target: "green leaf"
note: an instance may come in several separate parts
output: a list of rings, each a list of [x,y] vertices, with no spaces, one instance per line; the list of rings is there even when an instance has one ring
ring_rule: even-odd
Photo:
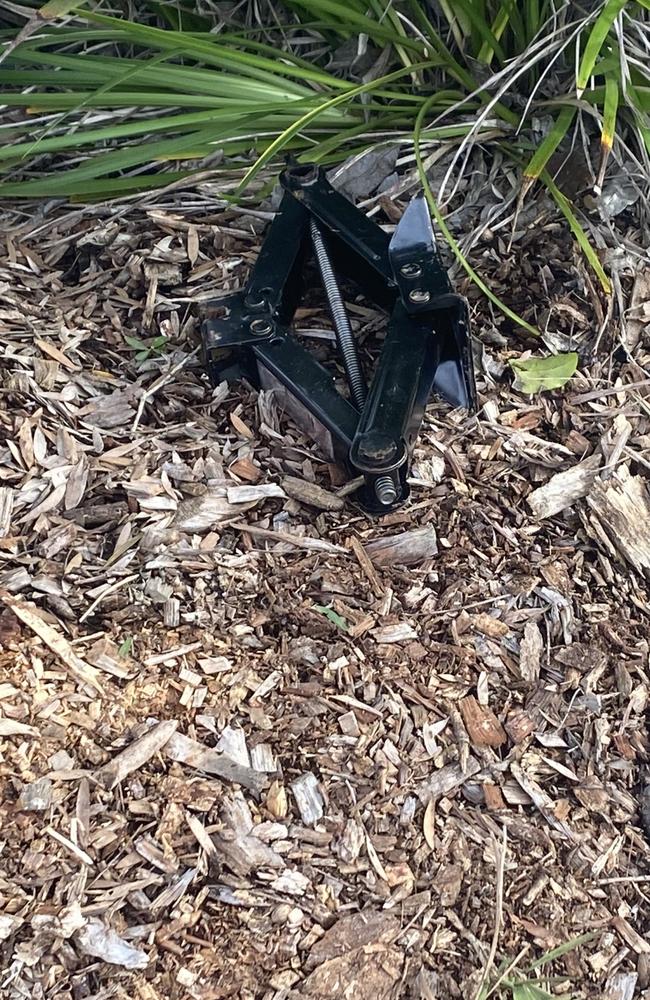
[[[537,986],[529,984],[524,983],[520,984],[514,984],[512,987],[512,1000],[555,1000],[554,996]]]
[[[597,276],[605,293],[609,295],[612,291],[611,281],[605,271],[595,249],[592,245],[587,234],[581,225],[573,210],[572,206],[569,200],[559,189],[545,169],[541,175],[548,190],[566,219],[581,249]]]
[[[63,16],[70,12],[73,8],[77,8],[83,6],[83,0],[48,0],[38,11],[39,16],[44,19],[52,19]]]
[[[330,607],[328,606],[314,605],[312,609],[323,615],[335,625],[343,631],[348,631],[348,625],[346,619],[341,616]]]
[[[145,342],[138,338],[130,335],[125,335],[124,338],[125,342],[131,347],[136,350],[142,350],[148,348]]]
[[[120,644],[118,651],[118,655],[121,657],[127,657],[130,655],[133,648],[133,636],[129,636]]]
[[[577,352],[564,353],[543,358],[530,358],[526,360],[514,360],[509,363],[515,373],[514,389],[526,394],[533,394],[539,391],[560,388],[570,379],[577,369],[578,358]]]
[[[422,157],[421,138],[423,122],[434,98],[430,98],[423,105],[416,119],[413,135],[414,150],[418,175],[424,191],[429,208],[441,232],[455,256],[470,278],[481,290],[499,309],[505,315],[534,336],[539,336],[539,331],[507,306],[486,284],[472,267],[448,228],[431,189]]]

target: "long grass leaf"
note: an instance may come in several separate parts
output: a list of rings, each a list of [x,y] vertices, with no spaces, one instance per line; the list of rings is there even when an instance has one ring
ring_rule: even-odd
[[[325,101],[318,107],[308,112],[296,121],[287,129],[270,145],[262,156],[249,168],[237,189],[237,194],[241,194],[246,187],[268,161],[283,149],[291,138],[300,132],[326,110],[333,108],[354,97],[368,93],[381,85],[398,79],[415,70],[426,69],[431,65],[427,62],[399,70],[370,82],[361,85],[346,94],[337,96]]]
[[[576,106],[568,105],[562,108],[552,127],[528,163],[524,171],[524,185],[528,186],[538,179],[547,165],[549,160],[567,134],[577,111]]]
[[[604,106],[601,130],[601,152],[599,170],[595,186],[596,193],[600,192],[604,180],[607,164],[613,145],[616,128],[616,121],[618,112],[619,94],[618,82],[615,76],[611,75],[606,77]]]
[[[577,97],[581,97],[588,83],[599,55],[614,22],[629,0],[607,0],[601,12],[593,25],[585,46],[578,70],[576,81]]]
[[[560,210],[565,217],[581,249],[595,273],[605,293],[609,295],[612,290],[611,282],[604,269],[601,262],[586,233],[573,211],[570,201],[559,189],[547,171],[543,171],[542,177],[546,186]]]
[[[414,128],[413,137],[414,149],[418,174],[421,183],[431,212],[435,219],[438,227],[449,245],[454,255],[470,278],[490,301],[494,303],[500,311],[518,325],[534,336],[540,336],[539,330],[508,307],[487,285],[473,268],[463,253],[457,242],[449,230],[436,202],[427,177],[422,157],[421,144],[421,136],[424,119],[430,109],[425,101],[417,116]]]

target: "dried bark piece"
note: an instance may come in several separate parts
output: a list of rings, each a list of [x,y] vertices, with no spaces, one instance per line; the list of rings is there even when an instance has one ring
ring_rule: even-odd
[[[16,735],[27,736],[40,736],[39,730],[31,726],[12,719],[0,718],[0,737],[7,737]]]
[[[505,809],[506,805],[501,790],[498,785],[486,781],[482,786],[484,794],[486,807],[491,811],[497,811]]]
[[[276,542],[288,543],[298,548],[303,548],[307,550],[327,552],[327,553],[349,555],[349,550],[341,546],[330,543],[323,539],[297,535],[287,531],[265,529],[239,522],[231,522],[230,527],[247,533],[254,537],[258,537]]]
[[[385,911],[366,910],[359,913],[353,913],[342,916],[313,946],[305,963],[306,970],[311,970],[325,962],[336,958],[352,951],[374,945],[387,944],[399,934],[400,924],[396,917]]]
[[[96,671],[80,657],[76,653],[68,641],[33,610],[35,606],[15,597],[6,590],[0,590],[0,600],[51,649],[78,680],[93,687],[97,691],[103,694],[102,686],[97,678]]]
[[[254,502],[247,505],[241,503],[233,504],[226,498],[224,487],[213,487],[200,496],[187,499],[180,502],[173,521],[172,526],[180,531],[199,533],[210,530],[218,523],[230,517],[241,515],[243,509],[248,509],[254,506]]]
[[[525,793],[529,796],[535,806],[547,822],[551,826],[569,840],[576,841],[576,836],[567,824],[562,820],[558,819],[554,812],[555,804],[537,782],[526,774],[518,763],[512,762],[510,766],[511,773]]]
[[[227,830],[222,833],[212,837],[216,852],[235,875],[246,876],[251,872],[261,868],[279,869],[284,867],[285,863],[282,857],[269,846],[252,834],[238,832],[231,830]]]
[[[418,638],[417,633],[410,624],[404,622],[391,625],[387,625],[377,629],[374,629],[371,633],[376,642],[382,644],[390,644]]]
[[[526,623],[522,640],[520,646],[520,652],[519,669],[522,679],[532,683],[538,680],[540,674],[541,656],[544,646],[543,638],[536,622],[532,620]]]
[[[396,989],[401,979],[404,957],[403,951],[396,948],[387,948],[367,953],[359,949],[326,962],[309,975],[302,985],[300,995],[307,1000],[339,1000],[343,996],[353,997],[357,1000],[394,1000]]]
[[[634,972],[630,973],[618,972],[610,976],[605,985],[605,989],[603,1000],[632,1000],[635,994],[638,977],[638,973]]]
[[[275,483],[227,487],[227,497],[228,503],[238,505],[245,503],[254,504],[266,498],[277,498],[286,499],[286,494],[282,487]]]
[[[446,794],[455,788],[465,783],[468,779],[481,770],[481,766],[477,760],[470,756],[464,769],[458,764],[447,765],[439,770],[430,778],[419,784],[414,790],[421,802],[426,805],[433,799]]]
[[[573,788],[573,793],[584,808],[600,815],[605,813],[612,800],[610,795],[599,779],[592,777]]]
[[[340,858],[345,862],[349,864],[356,861],[365,842],[365,830],[356,820],[351,818],[347,822],[343,831],[335,846],[335,851]]]
[[[0,487],[0,538],[8,536],[10,532],[14,498],[14,490],[8,487]]]
[[[255,483],[261,478],[262,470],[257,466],[253,462],[249,457],[243,457],[233,462],[229,467],[229,471],[239,478],[251,483]]]
[[[324,803],[317,778],[313,773],[307,772],[290,783],[303,823],[307,825],[312,825],[322,818],[324,811]]]
[[[619,553],[640,573],[650,572],[650,497],[643,478],[639,476],[632,476],[626,468],[622,468],[606,483],[596,481],[587,500],[589,507],[597,516],[601,527]]]
[[[487,706],[482,705],[472,696],[467,696],[458,703],[470,740],[475,747],[498,747],[508,740],[502,725],[492,710]]]
[[[565,471],[556,474],[546,483],[532,492],[527,499],[528,504],[534,516],[539,520],[554,516],[572,505],[578,500],[587,496],[593,485],[602,462],[602,455],[593,455]]]
[[[100,920],[92,918],[76,934],[76,942],[82,952],[103,961],[129,969],[144,969],[148,964],[148,956],[144,951],[131,945]]]
[[[432,526],[427,527],[415,529],[391,536],[384,537],[372,541],[365,546],[367,554],[376,566],[415,565],[438,554],[436,531]]]
[[[441,905],[445,907],[453,906],[457,900],[462,886],[463,878],[463,870],[461,866],[457,864],[445,864],[440,867],[435,877],[434,888],[439,893]]]
[[[367,578],[376,597],[380,598],[384,596],[384,589],[380,582],[373,564],[362,544],[356,536],[352,535],[350,538],[350,546]]]
[[[622,340],[627,350],[631,352],[636,348],[643,333],[650,324],[650,268],[645,264],[641,264],[637,270],[629,302],[626,321],[623,325],[622,334]]]
[[[517,745],[524,741],[534,732],[536,725],[532,718],[523,709],[515,709],[509,715],[504,727],[507,734],[513,743]]]
[[[52,801],[52,794],[53,788],[51,779],[44,777],[23,786],[17,802],[17,808],[23,811],[45,811],[50,805]]]
[[[97,773],[97,778],[108,791],[123,781],[129,774],[145,765],[152,757],[162,749],[176,731],[179,723],[175,720],[161,721],[142,737],[136,740]]]
[[[265,775],[250,768],[242,765],[233,760],[226,755],[204,746],[197,741],[175,732],[165,745],[165,754],[171,759],[210,774],[215,774],[222,778],[244,786],[256,792],[262,791],[268,784],[268,780]]]
[[[335,512],[342,510],[345,504],[344,498],[332,493],[316,484],[294,477],[287,476],[282,481],[282,485],[287,495],[298,502],[323,510]]]
[[[510,632],[510,628],[507,624],[492,616],[486,613],[480,613],[471,616],[470,624],[476,629],[485,635],[496,639],[501,638]]]
[[[650,943],[636,931],[626,919],[620,916],[615,916],[612,920],[612,924],[621,937],[626,943],[637,955],[646,954],[650,954]]]

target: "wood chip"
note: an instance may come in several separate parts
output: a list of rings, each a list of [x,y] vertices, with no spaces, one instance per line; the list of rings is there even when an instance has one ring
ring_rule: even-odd
[[[536,622],[532,620],[526,623],[520,646],[519,671],[522,679],[530,683],[536,682],[540,676],[541,658],[544,646],[543,638]]]
[[[324,803],[317,778],[313,773],[307,772],[292,781],[291,788],[303,822],[307,826],[313,825],[323,817],[324,811]]]
[[[98,772],[98,780],[109,790],[124,780],[129,774],[143,766],[165,746],[178,727],[178,722],[174,720],[158,722],[153,728],[139,739],[135,741]]]
[[[242,504],[254,504],[261,500],[268,498],[277,498],[286,499],[287,495],[279,484],[265,484],[227,487],[227,499],[229,504],[237,505]]]
[[[597,516],[604,531],[620,554],[640,573],[647,573],[650,569],[650,496],[644,479],[640,476],[632,476],[626,469],[622,469],[605,484],[596,480],[586,502]]]
[[[399,623],[397,624],[384,626],[380,628],[372,630],[371,634],[377,643],[382,644],[388,644],[401,642],[416,639],[418,634],[412,626],[407,623]]]
[[[513,776],[549,824],[566,838],[575,841],[576,836],[567,824],[555,815],[555,805],[552,800],[536,781],[526,774],[522,767],[515,762],[511,762],[510,769]]]
[[[478,630],[483,634],[498,639],[506,635],[510,632],[510,628],[507,624],[492,616],[486,613],[481,613],[471,616],[471,626]]]
[[[567,470],[556,474],[546,483],[528,495],[527,501],[535,517],[540,520],[554,516],[576,503],[580,499],[586,497],[589,493],[595,480],[602,462],[602,455],[593,455]]]
[[[296,535],[286,531],[265,529],[239,522],[232,522],[229,526],[248,533],[252,536],[292,545],[297,548],[334,554],[349,555],[349,551],[344,547],[327,542],[323,539]]]
[[[10,531],[13,507],[14,495],[13,490],[7,487],[0,487],[0,538],[8,536]]]
[[[301,503],[321,510],[337,512],[343,509],[345,505],[344,499],[313,483],[293,477],[285,477],[282,481],[283,488],[287,495]]]
[[[165,755],[171,759],[209,774],[214,774],[224,779],[243,786],[257,792],[261,791],[269,784],[266,776],[249,767],[244,766],[233,760],[226,755],[204,746],[197,741],[176,732],[166,742],[164,746]]]
[[[365,547],[367,553],[372,562],[377,566],[416,565],[431,557],[435,556],[438,552],[436,532],[433,527],[429,526],[424,528],[415,529],[395,535],[382,537],[368,543]]]
[[[128,969],[144,969],[148,964],[148,958],[145,952],[126,941],[113,930],[98,919],[90,918],[82,929],[77,932],[76,941],[82,952],[102,961]]]
[[[370,584],[373,592],[376,597],[380,598],[384,596],[384,589],[381,584],[374,566],[365,549],[356,535],[352,535],[350,539],[350,546]]]
[[[467,696],[458,703],[471,743],[477,747],[499,747],[508,740],[503,727],[494,713],[488,706],[481,705],[473,696]]]
[[[4,590],[0,590],[0,600],[54,652],[64,665],[77,680],[89,685],[97,691],[103,694],[103,689],[98,679],[96,670],[76,654],[68,640],[48,624],[37,612],[34,605],[25,602]]]
[[[458,764],[446,765],[429,778],[416,786],[414,790],[421,802],[426,805],[430,801],[446,794],[462,784],[481,770],[481,766],[477,760],[470,756],[464,769]]]
[[[618,933],[625,942],[637,955],[650,954],[650,942],[640,935],[624,917],[620,916],[614,916],[611,923]]]

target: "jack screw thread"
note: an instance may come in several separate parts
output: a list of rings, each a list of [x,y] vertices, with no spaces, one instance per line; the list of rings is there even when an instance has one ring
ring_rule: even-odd
[[[323,235],[313,217],[310,221],[310,232],[315,255],[322,281],[325,290],[338,344],[342,357],[353,401],[359,412],[363,409],[367,395],[367,390],[349,320]]]
[[[393,476],[388,474],[377,478],[374,483],[375,495],[380,503],[387,506],[395,502],[398,497],[397,487]]]

